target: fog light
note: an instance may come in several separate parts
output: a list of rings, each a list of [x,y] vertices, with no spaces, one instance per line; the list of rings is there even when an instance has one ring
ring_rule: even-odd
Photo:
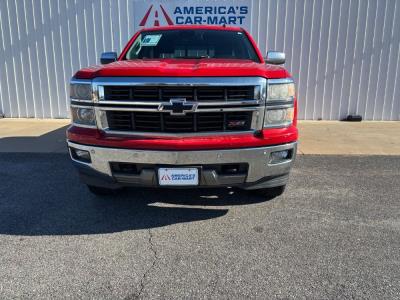
[[[270,163],[278,163],[282,161],[290,158],[290,151],[288,150],[282,150],[284,151],[280,151],[272,152],[270,158]]]
[[[91,161],[91,157],[89,152],[85,150],[83,150],[71,148],[72,157],[77,160],[88,163],[92,162]]]

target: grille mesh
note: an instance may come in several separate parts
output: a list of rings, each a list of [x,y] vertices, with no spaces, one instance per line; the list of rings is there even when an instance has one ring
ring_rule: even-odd
[[[107,114],[108,125],[110,130],[121,131],[163,132],[170,133],[212,132],[219,131],[238,131],[249,130],[251,125],[252,113],[243,111],[239,112],[223,112],[191,113],[184,115],[171,115],[168,113],[155,112],[123,111],[108,111]]]
[[[255,97],[254,92],[256,87],[252,86],[240,86],[218,87],[182,87],[178,86],[174,87],[146,86],[104,86],[105,95],[105,99],[111,101],[168,101],[172,98],[185,98],[189,101],[224,101],[247,100],[254,99]]]

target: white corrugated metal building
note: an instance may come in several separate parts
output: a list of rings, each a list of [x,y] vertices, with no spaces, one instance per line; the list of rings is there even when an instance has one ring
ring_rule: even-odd
[[[175,23],[192,22],[195,15],[201,18],[222,23],[225,16],[232,16],[239,24],[250,31],[264,54],[268,50],[283,50],[287,57],[286,67],[292,72],[298,87],[299,119],[340,119],[350,114],[359,114],[368,120],[400,120],[399,46],[400,42],[400,1],[396,0],[234,0],[230,1],[212,0],[164,0],[154,1],[132,0],[0,0],[0,113],[7,117],[68,118],[68,81],[78,68],[98,63],[101,51],[119,51],[139,27],[147,11],[151,13],[145,24],[150,26],[157,22],[154,18],[158,18],[160,24],[167,22],[167,16]],[[205,12],[205,6],[217,7],[210,19]]]

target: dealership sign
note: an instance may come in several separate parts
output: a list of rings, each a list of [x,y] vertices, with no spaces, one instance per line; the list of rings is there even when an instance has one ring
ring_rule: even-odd
[[[136,29],[145,27],[175,25],[217,25],[238,26],[250,29],[251,1],[247,0],[227,1],[215,1],[165,0],[163,1],[134,1],[134,12]]]

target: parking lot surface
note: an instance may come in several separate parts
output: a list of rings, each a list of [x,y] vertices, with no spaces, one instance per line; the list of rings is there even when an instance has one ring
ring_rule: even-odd
[[[400,157],[358,156],[299,156],[286,191],[281,197],[266,199],[233,189],[172,190],[140,189],[129,190],[117,195],[97,199],[82,185],[66,154],[0,153],[0,298],[102,298],[125,299],[152,298],[309,298],[322,299],[345,298],[395,299],[400,297]]]

